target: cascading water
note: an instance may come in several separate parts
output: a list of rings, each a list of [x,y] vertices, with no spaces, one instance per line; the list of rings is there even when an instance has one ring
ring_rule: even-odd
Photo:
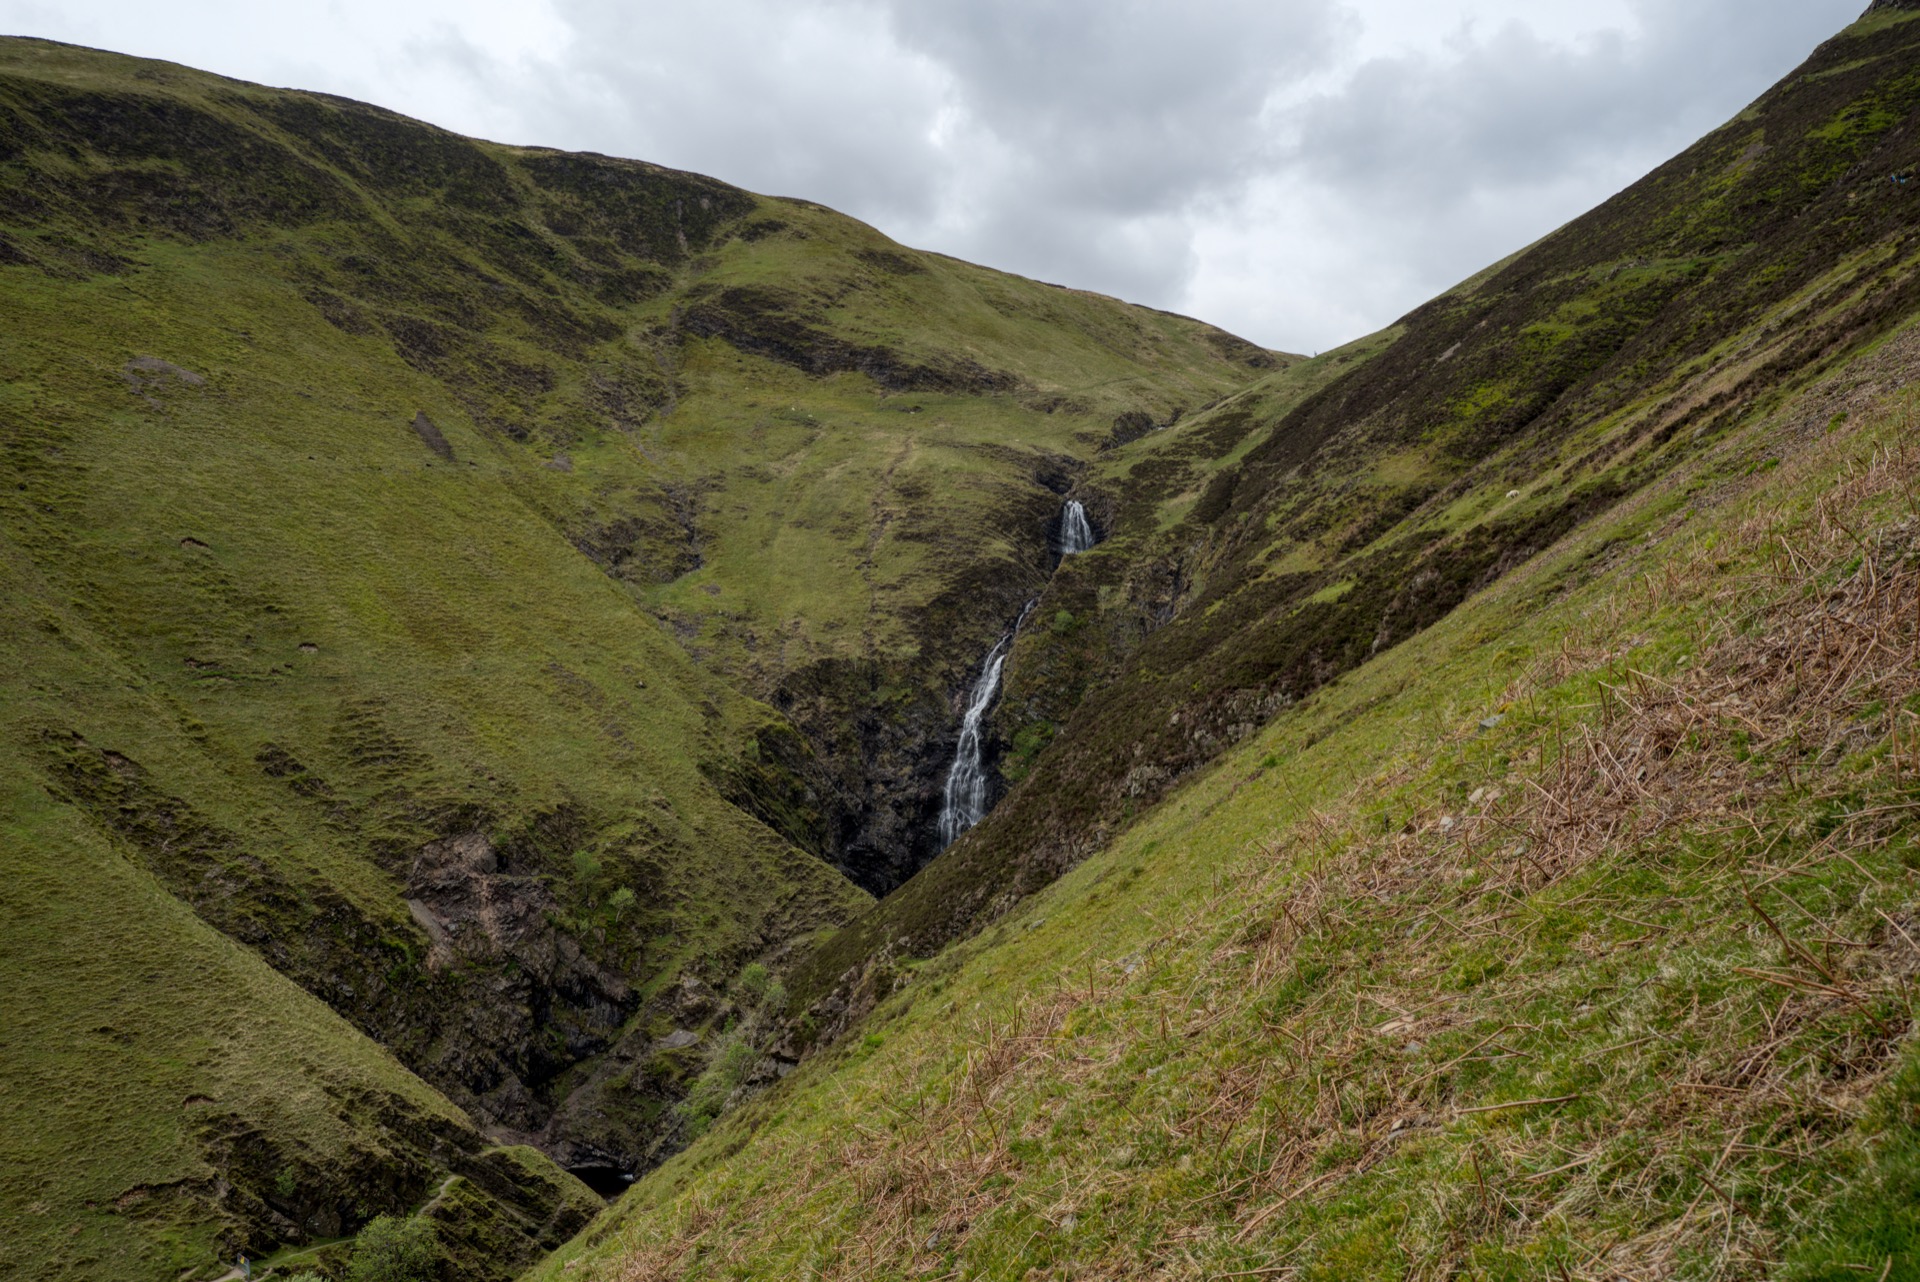
[[[1083,505],[1077,500],[1068,500],[1060,518],[1060,550],[1063,556],[1081,553],[1093,548],[1097,541]]]
[[[987,779],[982,760],[984,718],[998,691],[1002,671],[1012,639],[1011,634],[997,643],[989,654],[979,677],[972,688],[956,755],[946,781],[943,807],[939,817],[940,844],[943,849],[983,818],[987,808]]]

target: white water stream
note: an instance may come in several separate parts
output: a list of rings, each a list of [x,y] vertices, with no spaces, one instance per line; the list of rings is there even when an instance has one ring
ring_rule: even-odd
[[[1063,556],[1081,553],[1091,549],[1097,541],[1083,506],[1078,500],[1070,500],[1065,504],[1060,523],[1060,550]]]
[[[984,718],[998,692],[1002,670],[1012,639],[1011,633],[995,645],[972,689],[955,758],[946,781],[943,806],[939,819],[940,844],[943,849],[983,818],[987,808],[988,781],[982,760]]]

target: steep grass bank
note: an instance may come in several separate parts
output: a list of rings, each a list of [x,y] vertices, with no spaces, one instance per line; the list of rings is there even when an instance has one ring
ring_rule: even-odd
[[[1874,409],[1816,415],[1831,387],[1718,444],[1700,460],[1276,722],[1006,922],[920,967],[857,1034],[648,1180],[535,1278],[1447,1276],[1457,1270],[1509,1277],[1918,1275],[1911,1028],[1920,694],[1920,479],[1911,396],[1885,393],[1910,353],[1890,354]]]
[[[9,751],[0,756],[9,785],[0,802],[0,961],[0,1097],[7,1101],[8,1123],[0,1128],[0,1275],[24,1279],[116,1279],[218,1275],[241,1250],[259,1257],[284,1240],[342,1238],[372,1209],[410,1209],[451,1178],[470,1188],[455,1264],[473,1279],[509,1277],[586,1224],[601,1200],[537,1152],[497,1150],[468,1117],[334,1012],[203,921],[81,818],[31,788],[32,766]]]
[[[503,1139],[543,1131],[574,1092],[566,1070],[631,1036],[643,1047],[699,1010],[641,1016],[659,987],[702,965],[721,983],[772,936],[815,927],[858,900],[837,876],[725,803],[697,768],[699,753],[725,754],[770,717],[695,670],[616,589],[514,498],[510,465],[488,455],[397,361],[342,360],[325,324],[307,320],[238,256],[204,250],[182,265],[155,250],[157,280],[8,284],[12,323],[2,338],[9,476],[0,544],[6,840],[9,1100],[25,1152],[0,1178],[20,1276],[165,1277],[271,1243],[342,1236],[374,1212],[407,1210],[451,1172],[488,1180],[482,1126]],[[542,1140],[573,1163],[643,1152],[660,1134],[631,1137],[604,1119],[658,1114],[672,1098],[670,1080],[554,1126]],[[499,1209],[500,1240],[467,1268],[508,1272],[546,1241],[542,1214]],[[455,447],[486,465],[448,468],[407,425],[420,405],[440,414]],[[531,1180],[506,1167],[482,1187],[539,1201],[542,1181],[582,1191],[550,1167]],[[492,856],[464,869],[436,865],[426,848],[475,835]],[[133,352],[222,353],[174,372],[131,367]],[[355,1025],[315,1020],[303,988]],[[625,914],[607,910],[616,887],[633,900]],[[275,343],[235,336],[272,325]],[[580,848],[604,871],[581,877]]]

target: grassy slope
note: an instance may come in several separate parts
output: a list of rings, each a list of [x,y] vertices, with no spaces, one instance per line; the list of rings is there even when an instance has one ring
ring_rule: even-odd
[[[642,464],[664,464],[704,496],[703,566],[647,593],[648,601],[695,632],[695,649],[771,690],[782,677],[814,660],[833,657],[913,658],[928,641],[923,613],[972,580],[998,580],[996,595],[1009,597],[1045,576],[1045,524],[1058,504],[1039,477],[1071,478],[1111,435],[1113,419],[1129,411],[1163,419],[1228,392],[1247,377],[1248,366],[1221,354],[1271,360],[1191,321],[1000,275],[946,258],[904,250],[861,225],[802,203],[766,201],[750,241],[736,242],[703,267],[689,295],[695,303],[757,288],[780,314],[805,317],[840,343],[897,354],[901,361],[964,361],[1009,380],[1004,386],[886,386],[850,369],[822,379],[742,354],[723,339],[694,340],[675,354],[674,375],[684,386],[672,410],[638,432]],[[640,313],[664,327],[685,303],[673,294]],[[998,620],[958,619],[968,647],[993,634]],[[751,314],[737,326],[749,339],[773,327]],[[596,472],[590,485],[618,484]]]
[[[1213,757],[1328,680],[1405,640],[1566,532],[1680,465],[1724,431],[1847,360],[1914,311],[1920,290],[1909,187],[1886,178],[1917,163],[1920,26],[1912,13],[1886,13],[1850,27],[1741,116],[1605,205],[1344,352],[1296,367],[1113,455],[1090,486],[1118,537],[1075,563],[1042,601],[1040,618],[1073,621],[1028,638],[1014,657],[997,727],[1018,748],[1052,739],[1043,752],[1015,754],[1023,779],[986,824],[809,959],[796,990],[830,1028],[877,956],[902,950],[923,956],[992,917],[1100,845]]]
[[[8,1227],[0,1246],[0,1271],[21,1279],[168,1278],[217,1275],[243,1249],[259,1260],[282,1237],[273,1225],[299,1224],[311,1238],[340,1237],[370,1210],[411,1210],[440,1188],[464,1197],[469,1208],[457,1257],[474,1276],[496,1275],[563,1241],[601,1206],[600,1200],[536,1151],[492,1148],[467,1116],[328,1008],[204,922],[73,814],[20,783],[0,802],[0,835],[8,851],[0,908],[6,927],[0,958],[10,976],[0,999],[0,1087],[15,1123],[0,1129],[0,1211]],[[9,754],[7,779],[31,779],[31,766]]]
[[[354,1114],[373,1114],[387,1101],[466,1124],[454,1109],[333,1013],[204,924],[142,871],[105,847],[87,826],[24,787],[14,787],[5,802],[7,847],[42,852],[31,864],[8,860],[6,890],[3,1089],[16,1123],[4,1129],[6,1242],[0,1246],[0,1268],[17,1277],[165,1277],[211,1260],[223,1221],[194,1197],[220,1173],[202,1151],[202,1127],[271,1133],[290,1170],[301,1160],[327,1165],[375,1133]],[[29,778],[22,762],[8,760],[9,779]]]
[[[0,756],[9,788],[0,800],[0,959],[10,979],[0,992],[0,1086],[16,1124],[0,1129],[5,1155],[0,1202],[9,1230],[0,1246],[0,1269],[20,1278],[120,1278],[210,1275],[241,1249],[260,1255],[293,1226],[318,1237],[339,1236],[369,1210],[410,1208],[453,1174],[485,1182],[474,1217],[505,1268],[584,1221],[598,1201],[539,1154],[508,1159],[490,1149],[471,1119],[342,1018],[232,939],[212,929],[85,814],[48,795],[31,739],[10,738]],[[126,745],[141,734],[115,734],[116,725],[150,730],[179,711],[129,690],[117,660],[9,542],[0,546],[6,636],[49,635],[48,647],[0,647],[5,684],[59,724],[62,705],[89,703],[109,741]]]
[[[638,1187],[596,1228],[531,1276],[606,1279],[790,1276],[1192,1277],[1617,1276],[1920,1276],[1920,1224],[1913,1220],[1915,1066],[1904,1053],[1914,969],[1916,670],[1920,480],[1907,382],[1920,350],[1912,330],[1841,377],[1732,434],[1662,483],[1267,728],[997,928],[927,964],[850,1039]]]
[[[613,585],[517,502],[498,462],[464,470],[440,466],[406,427],[406,411],[434,395],[397,362],[341,361],[331,330],[300,318],[252,278],[246,258],[207,254],[139,290],[117,281],[54,289],[16,281],[5,351],[19,489],[7,496],[10,623],[6,630],[8,776],[83,805],[27,795],[10,815],[8,880],[67,865],[78,904],[156,888],[126,857],[153,867],[212,921],[255,944],[278,939],[278,960],[304,982],[332,978],[327,996],[426,1070],[439,1058],[421,1013],[467,1001],[458,977],[427,994],[426,943],[399,900],[407,847],[447,826],[583,811],[611,863],[656,850],[628,941],[630,974],[670,976],[684,960],[757,951],[765,933],[802,928],[844,909],[851,896],[837,877],[723,803],[698,772],[693,754],[734,729],[700,702],[724,702],[737,726],[763,718],[698,674]],[[343,1093],[432,1094],[339,1025],[307,1032],[309,999],[285,983],[186,978],[212,943],[138,900],[102,912],[74,942],[106,966],[60,967],[45,950],[57,927],[8,932],[19,966],[42,973],[31,1000],[54,1020],[86,1027],[125,1000],[97,972],[118,967],[137,993],[169,982],[145,971],[148,956],[179,958],[181,1016],[124,1022],[134,1052],[93,1048],[94,1125],[158,1129],[151,1142],[172,1163],[241,1179],[207,1134],[169,1121],[190,1094],[229,1101],[228,1073],[247,1084],[233,1107],[272,1144],[307,1154],[300,1198],[345,1199],[344,1121],[318,1128],[258,1103],[311,1096],[317,1064]],[[71,734],[134,763],[190,816],[231,836],[207,866],[172,863],[164,833],[55,777]],[[0,1190],[13,1213],[31,1202],[67,1218],[147,1182],[137,1163],[18,1165]],[[354,913],[383,940],[351,973],[322,974],[286,953],[314,910]],[[21,1112],[71,1118],[72,1079],[37,1057],[78,1049],[50,1032],[18,1043]],[[116,367],[128,353],[227,350],[230,362],[195,361],[207,386],[155,389],[158,410],[130,395]],[[310,767],[304,795],[259,763],[269,742]],[[190,1204],[168,1212],[198,1248],[227,1217]],[[128,1260],[105,1253],[72,1276],[134,1276]],[[238,1025],[250,1030],[213,1063],[196,1048]],[[367,1210],[405,1206],[417,1188],[367,1191]],[[355,1108],[359,1144],[378,1144],[377,1110]],[[234,324],[278,330],[272,346],[235,342]],[[86,1130],[61,1126],[47,1137],[95,1153]],[[566,849],[525,851],[527,863],[563,866]],[[177,1064],[169,1079],[147,1080],[147,1057]],[[457,448],[486,457],[486,448],[448,424]],[[140,1230],[102,1209],[86,1217]],[[171,1277],[180,1260],[143,1262]],[[209,1180],[188,1192],[211,1203]]]
[[[9,1163],[0,1195],[18,1271],[80,1277],[167,1276],[239,1244],[315,1235],[409,1203],[478,1136],[457,1111],[253,959],[263,957],[490,1121],[531,1132],[590,1084],[556,1136],[634,1162],[674,1140],[670,1101],[699,1061],[652,1056],[656,1033],[726,1019],[725,987],[741,966],[844,916],[865,897],[738,808],[743,799],[774,820],[793,778],[752,761],[779,718],[726,679],[763,691],[821,655],[915,660],[928,743],[946,733],[948,687],[999,622],[974,610],[965,585],[1044,571],[1044,527],[1062,484],[1128,411],[1161,417],[1220,395],[1272,358],[1206,326],[908,251],[831,212],[633,163],[477,144],[364,107],[33,40],[0,44],[0,445],[9,482],[0,496],[7,611],[0,633],[0,735],[7,765],[5,873],[14,890],[67,887],[18,898],[1,945],[34,985],[9,987],[9,1106],[62,1122],[15,1141],[88,1154],[140,1138],[137,1161]],[[488,834],[528,913],[521,937],[439,963],[401,898],[423,843],[473,830]],[[345,1099],[409,1101],[461,1135],[386,1149],[384,1105],[307,1109],[317,1063]],[[135,1185],[191,1176],[159,1217],[114,1209]],[[531,1240],[557,1176],[507,1179]],[[222,1135],[237,1127],[292,1172],[247,1168]],[[943,597],[968,613],[918,656],[928,612]],[[189,1126],[175,1115],[186,1097],[214,1099],[233,1126]],[[150,1022],[98,1014],[166,993]],[[449,459],[408,427],[423,411],[446,438]],[[87,936],[71,934],[72,903],[97,905]],[[468,1263],[509,1268],[523,1242]],[[570,856],[584,847],[601,869],[583,878]],[[82,945],[90,965],[53,964]]]

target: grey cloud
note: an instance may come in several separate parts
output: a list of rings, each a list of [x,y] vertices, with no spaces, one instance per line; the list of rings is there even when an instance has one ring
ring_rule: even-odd
[[[1276,4],[1250,0],[1207,0],[1175,6],[1144,0],[981,0],[969,5],[932,5],[894,0],[889,14],[902,43],[946,67],[971,120],[1031,161],[1038,191],[1110,214],[1169,210],[1243,178],[1260,145],[1258,118],[1274,88],[1327,59],[1334,50],[1335,8],[1326,0]]]
[[[567,54],[521,90],[539,102],[545,133],[708,173],[764,191],[809,196],[869,220],[904,238],[1034,275],[1158,302],[1176,299],[1195,266],[1190,208],[1234,191],[1259,167],[1261,111],[1275,87],[1330,57],[1338,21],[1332,0],[1201,0],[1181,7],[1142,0],[988,0],[935,6],[899,0],[828,0],[804,7],[773,0],[722,0],[680,14],[642,11],[617,0],[558,0],[557,11],[575,33]],[[449,44],[448,62],[466,60],[471,51]]]
[[[1649,160],[1677,149],[1714,126],[1788,71],[1818,41],[1854,17],[1860,0],[1697,0],[1690,4],[1636,0],[1637,35],[1608,31],[1576,48],[1546,42],[1519,24],[1506,24],[1484,39],[1460,42],[1444,53],[1374,60],[1360,67],[1340,91],[1307,102],[1292,123],[1300,139],[1291,160],[1307,175],[1357,193],[1417,192],[1422,210],[1496,190],[1551,184],[1630,154]]]
[[[1594,206],[1741,109],[1860,12],[1862,0],[1630,0],[1636,30],[1604,32],[1573,45],[1548,41],[1517,23],[1459,34],[1445,46],[1364,62],[1335,88],[1301,101],[1276,120],[1278,150],[1262,177],[1266,192],[1284,188],[1309,233],[1296,244],[1252,245],[1246,251],[1260,272],[1297,284],[1295,297],[1276,299],[1245,291],[1208,259],[1181,306],[1231,325],[1242,316],[1255,338],[1311,351],[1355,335],[1353,317],[1376,328]],[[1222,213],[1245,246],[1252,208]]]
[[[569,51],[546,74],[553,82],[537,89],[543,121],[553,132],[611,151],[705,172],[768,193],[807,196],[871,219],[913,221],[931,216],[935,194],[927,143],[942,107],[944,88],[939,70],[897,49],[876,9],[854,0],[833,0],[806,6],[762,0],[708,0],[700,6],[668,10],[608,0],[560,0],[555,9],[575,32]]]
[[[1333,1],[1205,0],[1178,6],[1142,0],[977,0],[969,4],[932,5],[890,0],[889,23],[901,45],[940,67],[948,77],[953,107],[941,206],[978,212],[930,229],[951,250],[1020,272],[1155,303],[1178,301],[1199,264],[1194,246],[1196,211],[1235,196],[1258,171],[1265,141],[1260,118],[1275,91],[1333,56],[1343,26]]]

